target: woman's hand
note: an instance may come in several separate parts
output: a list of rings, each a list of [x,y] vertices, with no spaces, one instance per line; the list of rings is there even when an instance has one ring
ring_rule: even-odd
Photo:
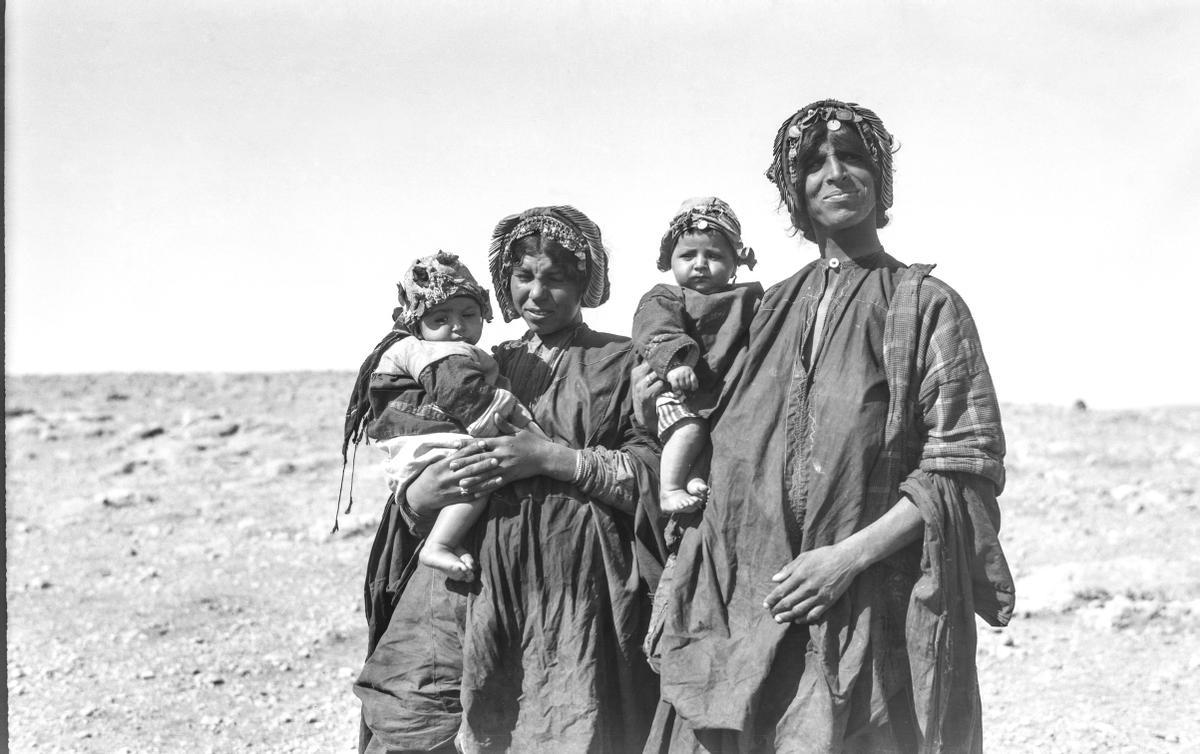
[[[498,416],[494,421],[502,436],[472,440],[466,449],[469,453],[459,456],[451,462],[451,468],[462,476],[459,485],[473,495],[488,494],[511,482],[542,475],[566,481],[574,478],[576,451],[553,442],[535,422],[520,430]]]
[[[460,482],[463,475],[452,467],[455,461],[475,452],[469,446],[468,441],[463,440],[459,448],[445,458],[428,465],[408,486],[405,495],[409,505],[415,513],[422,515],[431,515],[450,504],[470,499],[471,495],[463,492]]]
[[[633,411],[635,421],[652,433],[657,432],[657,415],[655,409],[655,400],[665,389],[665,385],[646,361],[633,366],[631,372]]]
[[[777,622],[792,621],[811,623],[820,620],[828,609],[846,590],[855,577],[870,565],[884,559],[904,546],[920,539],[924,528],[923,518],[917,507],[906,497],[901,497],[882,517],[836,545],[818,548],[801,554],[772,577],[772,581],[778,584],[765,598],[764,607],[773,613]]]
[[[846,590],[861,571],[858,554],[844,543],[818,548],[801,554],[771,577],[777,585],[766,597],[763,606],[772,613],[776,622],[794,621],[804,623],[818,622],[828,609]]]

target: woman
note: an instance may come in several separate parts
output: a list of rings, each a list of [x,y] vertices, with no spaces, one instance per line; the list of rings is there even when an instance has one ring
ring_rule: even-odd
[[[499,305],[506,321],[521,317],[530,329],[521,340],[500,345],[494,355],[518,399],[530,409],[538,426],[474,442],[444,461],[432,464],[392,498],[380,529],[368,579],[368,614],[375,628],[367,662],[355,688],[364,705],[364,751],[453,751],[454,738],[463,751],[622,752],[641,749],[657,699],[657,684],[639,648],[648,618],[649,595],[660,571],[660,543],[649,524],[657,519],[657,445],[631,422],[630,340],[589,330],[580,308],[598,306],[608,298],[607,258],[598,228],[578,210],[562,206],[536,208],[504,219],[496,228],[488,258]],[[489,493],[488,507],[475,531],[480,574],[475,591],[466,598],[451,593],[431,569],[413,568],[414,554],[441,506]]]
[[[1004,446],[996,400],[973,321],[963,301],[923,265],[906,266],[884,252],[877,233],[892,202],[892,138],[874,112],[855,104],[825,99],[802,108],[780,127],[768,176],[774,182],[797,230],[818,246],[820,257],[768,292],[752,324],[749,347],[713,429],[712,492],[702,522],[681,543],[662,643],[662,702],[647,751],[977,751],[980,747],[979,697],[974,662],[976,612],[994,626],[1007,624],[1013,605],[1013,583],[997,540]]]

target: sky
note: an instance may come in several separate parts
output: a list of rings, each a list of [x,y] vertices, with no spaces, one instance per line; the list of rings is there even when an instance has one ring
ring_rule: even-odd
[[[350,2],[17,0],[6,3],[5,178],[5,373],[353,370],[389,326],[397,282],[413,258],[441,249],[459,253],[482,280],[491,230],[503,216],[542,204],[573,204],[596,221],[612,254],[613,298],[585,316],[593,328],[627,334],[634,305],[649,286],[670,279],[655,269],[658,240],[682,199],[712,193],[730,201],[761,264],[738,280],[780,281],[817,256],[816,247],[792,235],[764,173],[779,122],[810,100],[833,97],[870,106],[898,139],[894,206],[880,239],[902,261],[929,263],[971,306],[1002,402],[1121,408],[1199,403],[1196,222],[1200,206],[1200,5],[1184,2],[578,2]],[[498,319],[486,328],[484,345],[520,335],[521,327]]]

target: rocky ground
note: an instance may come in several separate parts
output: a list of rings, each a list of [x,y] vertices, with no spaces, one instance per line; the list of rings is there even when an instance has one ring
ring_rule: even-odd
[[[365,652],[360,579],[383,496],[372,448],[360,451],[354,509],[330,535],[340,471],[340,421],[352,375],[343,372],[269,375],[120,375],[6,378],[6,505],[9,743],[10,751],[152,752],[250,750],[316,752],[354,751],[358,707],[349,687]],[[1200,446],[1200,407],[1120,413],[1008,405],[1005,415],[1010,446],[1003,539],[1017,577],[1018,615],[1005,631],[981,630],[979,654],[988,751],[1200,751]]]

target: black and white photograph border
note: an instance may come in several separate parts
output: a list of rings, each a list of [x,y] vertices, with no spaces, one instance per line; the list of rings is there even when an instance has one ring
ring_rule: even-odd
[[[676,282],[657,265],[661,241],[683,199],[718,195],[733,207],[758,264],[738,267],[737,282],[772,288],[820,256],[766,176],[780,124],[807,103],[833,97],[877,112],[892,137],[893,200],[877,238],[888,256],[927,265],[968,303],[999,403],[1006,446],[999,537],[1015,586],[1015,608],[1005,628],[976,621],[983,750],[1011,752],[1182,752],[1200,749],[1200,554],[1200,414],[1192,285],[1200,276],[1191,223],[1200,204],[1200,7],[1188,2],[664,2],[284,2],[22,0],[5,3],[5,438],[7,741],[9,752],[358,752],[362,709],[354,688],[368,653],[363,578],[389,494],[388,456],[367,440],[342,453],[347,407],[362,360],[393,326],[400,282],[413,261],[441,250],[457,254],[489,293],[494,316],[478,344],[487,350],[523,335],[530,321],[502,316],[488,254],[498,220],[533,207],[573,205],[602,229],[612,295],[584,312],[590,329],[629,337],[639,300],[652,286]]]

